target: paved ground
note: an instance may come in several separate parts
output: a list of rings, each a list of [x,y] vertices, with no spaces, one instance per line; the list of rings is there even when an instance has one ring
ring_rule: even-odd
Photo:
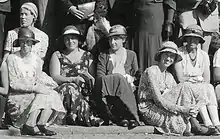
[[[115,126],[110,126],[94,127],[90,127],[70,126],[54,126],[50,128],[58,133],[58,135],[50,137],[37,137],[25,136],[21,136],[19,130],[12,128],[9,130],[0,131],[0,139],[220,139],[220,136],[195,136],[191,137],[173,136],[160,135],[152,134],[153,132],[153,127],[151,126],[141,126],[131,130],[129,130],[126,128]]]

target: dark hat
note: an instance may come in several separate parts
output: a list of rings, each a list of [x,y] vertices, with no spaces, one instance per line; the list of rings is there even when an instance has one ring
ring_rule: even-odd
[[[14,42],[14,47],[19,47],[19,42],[18,44],[19,40],[31,40],[32,41],[34,45],[39,42],[41,41],[35,39],[35,35],[29,28],[25,27],[21,27],[18,32],[18,40],[17,38]]]
[[[175,54],[176,56],[175,62],[178,62],[182,60],[182,58],[180,54],[179,53],[178,47],[177,46],[174,42],[170,41],[165,41],[167,42],[163,42],[162,45],[162,46],[159,50],[155,55],[154,59],[156,60],[154,61],[159,61],[160,60],[159,57],[160,59],[159,55],[163,52],[170,52]]]
[[[184,39],[186,37],[191,37],[189,36],[196,37],[200,38],[200,43],[204,43],[205,41],[205,39],[203,37],[203,32],[202,28],[198,25],[194,24],[195,25],[189,25],[186,29],[182,37],[180,38]]]
[[[127,32],[124,26],[120,25],[115,25],[111,27],[109,31],[108,37],[114,36],[118,35],[127,36]]]

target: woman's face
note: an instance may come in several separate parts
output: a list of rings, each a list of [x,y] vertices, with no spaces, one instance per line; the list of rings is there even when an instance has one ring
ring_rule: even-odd
[[[20,13],[20,26],[24,27],[28,27],[33,25],[35,17],[34,16],[30,11],[31,10],[29,10],[25,8],[21,8]]]
[[[186,46],[192,49],[198,48],[197,47],[200,41],[200,38],[198,37],[192,36],[187,37],[185,38],[187,45]]]
[[[19,40],[19,45],[21,48],[21,53],[25,55],[29,54],[30,52],[31,54],[32,44],[33,46],[33,41],[29,40]]]
[[[176,56],[176,54],[169,52],[162,52],[160,55],[161,60],[159,61],[167,68],[174,63]]]
[[[78,36],[70,34],[66,35],[64,37],[64,43],[67,49],[69,50],[73,50],[77,48],[78,48],[79,44],[79,40]]]
[[[118,50],[122,47],[123,47],[123,43],[125,42],[125,38],[124,40],[121,36],[111,36],[109,39],[109,43],[110,47],[113,51],[117,51]]]

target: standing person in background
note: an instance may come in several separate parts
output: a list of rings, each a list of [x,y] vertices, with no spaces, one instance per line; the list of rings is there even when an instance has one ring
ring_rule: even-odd
[[[5,32],[5,24],[6,14],[11,11],[11,1],[9,0],[0,0],[0,58],[4,57],[3,56],[3,47]]]
[[[204,37],[205,41],[201,46],[202,50],[203,50],[208,53],[210,44],[211,42],[211,36],[213,32],[217,32],[219,29],[218,11],[217,0],[188,0],[184,1],[180,0],[176,0],[177,13],[176,28],[177,32],[175,33],[177,38],[182,35],[178,32],[181,31],[183,35],[186,29],[189,25],[195,24],[199,25],[202,29],[204,33]]]
[[[79,5],[80,5],[85,9],[91,9],[94,8],[95,4],[95,0],[59,0],[62,10],[62,14],[64,14],[60,17],[62,18],[61,21],[63,22],[62,25],[63,28],[67,26],[68,25],[73,25],[79,28],[80,32],[85,36],[90,25],[92,24],[93,16],[94,13],[88,14],[90,15],[85,16],[86,12],[85,14],[84,12],[79,10]],[[86,4],[88,6],[87,8],[84,6],[81,5],[83,4]]]
[[[126,28],[128,37],[127,40],[128,40],[128,44],[125,45],[130,45],[131,41],[132,29],[133,20],[132,20],[134,0],[97,0],[96,3],[95,15],[96,14],[97,14],[102,17],[104,17],[109,21],[111,26],[119,24],[124,26]],[[126,48],[130,48],[132,46],[125,46]]]
[[[135,13],[134,22],[135,20],[134,29],[134,43],[132,47],[134,48],[132,48],[137,54],[140,67],[141,70],[143,70],[155,63],[154,58],[154,56],[159,48],[160,48],[162,41],[162,26],[164,31],[163,36],[165,41],[166,39],[167,41],[172,32],[172,26],[174,11],[176,7],[175,8],[175,3],[171,0],[139,0],[135,0],[134,4],[135,8]]]

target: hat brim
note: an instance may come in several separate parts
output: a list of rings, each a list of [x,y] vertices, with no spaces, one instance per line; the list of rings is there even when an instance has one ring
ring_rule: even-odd
[[[19,40],[31,40],[33,43],[34,46],[35,44],[40,42],[41,41],[31,38],[19,38],[15,40],[13,44],[13,47],[20,47],[19,44]]]
[[[196,37],[200,38],[200,43],[202,43],[202,45],[205,41],[205,39],[199,35],[192,33],[188,34],[186,34],[180,37],[179,39],[183,41],[184,41],[185,37]]]
[[[72,33],[67,33],[69,34],[64,34],[61,36],[60,37],[62,38],[67,35],[73,35],[78,37],[80,41],[83,41],[84,40],[84,36],[80,34]]]
[[[165,50],[161,50],[156,53],[154,58],[156,62],[157,60],[159,63],[160,58],[160,54],[164,52],[170,52],[176,55],[175,61],[173,62],[178,62],[182,60],[181,54],[180,56],[177,52],[175,52],[170,49],[163,49]]]
[[[113,36],[117,36],[128,37],[124,34],[117,34],[111,33],[113,34],[110,34],[107,36],[108,38]]]

